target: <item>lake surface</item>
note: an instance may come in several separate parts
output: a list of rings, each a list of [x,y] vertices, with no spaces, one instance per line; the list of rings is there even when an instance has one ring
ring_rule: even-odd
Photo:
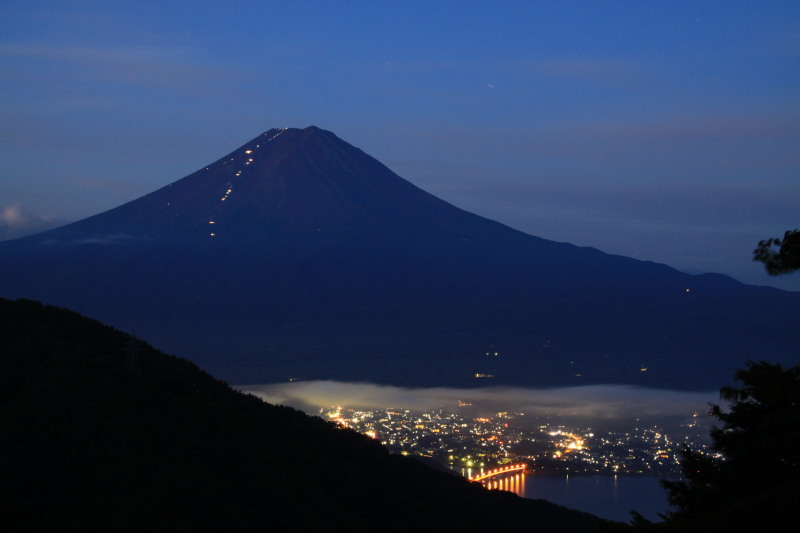
[[[588,512],[604,518],[630,523],[630,510],[636,510],[646,518],[656,521],[660,520],[656,513],[665,513],[668,508],[665,491],[661,486],[657,477],[594,475],[572,476],[548,476],[526,475],[524,481],[524,488],[520,494],[527,498],[537,499],[541,498],[570,508]]]

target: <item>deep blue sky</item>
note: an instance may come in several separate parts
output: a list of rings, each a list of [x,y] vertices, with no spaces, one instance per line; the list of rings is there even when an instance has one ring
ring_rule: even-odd
[[[595,247],[608,252],[662,262],[690,272],[718,271],[750,283],[775,285],[800,290],[800,277],[769,278],[750,256],[757,241],[800,226],[800,12],[799,2],[532,2],[168,2],[6,1],[0,10],[0,237],[19,234],[43,220],[74,220],[109,209],[187,175],[271,127],[319,125],[369,153],[403,177],[458,206],[542,237]]]

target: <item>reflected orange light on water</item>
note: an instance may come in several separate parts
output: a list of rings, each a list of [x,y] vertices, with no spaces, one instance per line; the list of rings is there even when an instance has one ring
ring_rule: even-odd
[[[470,481],[476,481],[480,482],[488,489],[494,489],[508,491],[523,496],[525,492],[525,476],[524,472],[527,467],[525,463],[520,463],[496,468],[475,476],[470,477]]]
[[[483,481],[482,483],[487,489],[494,490],[501,490],[514,493],[520,496],[524,496],[525,492],[525,485],[526,477],[524,473],[519,473],[511,476]]]
[[[514,464],[496,468],[475,476],[471,478],[470,477],[471,481],[481,481],[488,478],[496,476],[502,476],[505,474],[516,471],[523,471],[526,469],[527,465],[523,463],[518,464]]]

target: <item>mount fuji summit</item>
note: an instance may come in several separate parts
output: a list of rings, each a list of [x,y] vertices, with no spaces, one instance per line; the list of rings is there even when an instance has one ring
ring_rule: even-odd
[[[702,390],[719,388],[746,359],[798,362],[800,294],[745,285],[720,274],[688,275],[670,267],[538,238],[460,209],[417,188],[368,155],[327,131],[312,126],[304,129],[272,129],[190,175],[129,203],[80,221],[36,235],[0,243],[0,297],[32,299],[69,308],[130,332],[167,352],[187,358],[223,380],[241,384],[310,379],[332,379],[418,386],[558,386],[615,383]]]

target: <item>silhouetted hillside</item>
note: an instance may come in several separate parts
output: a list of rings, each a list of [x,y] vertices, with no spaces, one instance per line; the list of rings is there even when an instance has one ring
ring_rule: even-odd
[[[2,522],[6,531],[406,531],[410,530],[469,531],[591,531],[601,523],[598,518],[540,501],[524,500],[508,493],[491,493],[456,476],[439,472],[408,458],[388,454],[376,441],[285,407],[272,406],[235,391],[187,361],[168,356],[109,327],[66,310],[31,302],[0,299],[0,411]]]

